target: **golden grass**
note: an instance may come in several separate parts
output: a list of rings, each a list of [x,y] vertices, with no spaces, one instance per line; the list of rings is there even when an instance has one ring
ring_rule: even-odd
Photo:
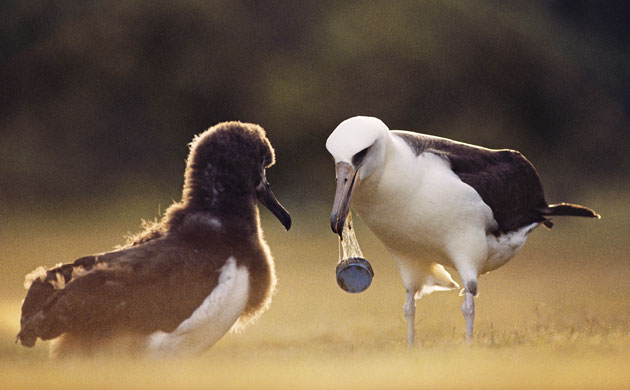
[[[328,232],[327,209],[293,213],[295,226],[288,234],[263,210],[263,225],[276,262],[280,288],[269,311],[257,323],[239,334],[228,334],[204,355],[193,359],[169,361],[120,359],[106,356],[91,360],[47,361],[47,342],[28,350],[13,343],[18,327],[23,275],[38,265],[69,261],[86,254],[107,250],[122,242],[124,233],[136,230],[140,218],[153,218],[156,201],[146,200],[125,205],[97,205],[105,211],[52,213],[23,213],[7,216],[0,231],[0,251],[3,255],[0,282],[0,389],[88,389],[254,388],[630,388],[630,256],[629,199],[611,193],[583,202],[596,208],[604,217],[601,221],[558,218],[554,230],[538,229],[518,256],[505,267],[481,278],[477,302],[476,335],[473,345],[463,344],[464,325],[460,310],[461,298],[454,292],[436,293],[419,300],[416,326],[419,344],[412,352],[405,347],[405,323],[402,313],[404,290],[393,261],[374,237],[358,222],[357,235],[365,255],[371,262],[376,275],[372,286],[363,294],[346,294],[336,286],[334,272],[338,249],[334,234]]]

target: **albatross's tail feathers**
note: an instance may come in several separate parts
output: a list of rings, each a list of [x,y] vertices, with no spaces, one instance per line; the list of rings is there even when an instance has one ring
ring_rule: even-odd
[[[541,213],[546,216],[574,216],[596,218],[600,220],[601,216],[591,209],[583,206],[574,204],[566,203],[560,203],[558,204],[552,204],[541,210]]]

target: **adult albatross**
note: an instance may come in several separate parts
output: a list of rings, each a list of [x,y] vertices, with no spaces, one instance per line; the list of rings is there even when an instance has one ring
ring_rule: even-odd
[[[182,200],[170,206],[161,220],[147,226],[120,250],[86,257],[46,270],[42,266],[27,276],[26,285],[29,289],[22,306],[21,327],[17,340],[27,347],[33,346],[38,338],[45,340],[59,338],[53,346],[53,355],[59,356],[74,352],[93,353],[103,349],[161,356],[188,355],[202,352],[216,342],[236,323],[241,325],[251,322],[269,306],[276,282],[273,260],[262,236],[257,205],[257,199],[268,208],[288,230],[291,224],[290,216],[274,197],[264,171],[274,163],[274,151],[261,126],[239,122],[224,122],[213,127],[193,138],[187,162]]]
[[[546,202],[540,180],[534,167],[522,154],[513,150],[493,150],[433,136],[406,131],[391,131],[379,118],[359,116],[344,120],[327,138],[326,147],[335,160],[337,186],[331,217],[331,229],[341,236],[345,220],[351,206],[391,253],[399,269],[406,291],[404,311],[408,327],[408,345],[412,346],[414,341],[415,299],[433,291],[460,288],[443,266],[455,267],[464,285],[464,300],[462,311],[466,321],[466,337],[469,342],[473,337],[474,299],[478,291],[478,277],[503,265],[516,255],[533,229],[541,224],[552,227],[549,217],[562,215],[601,218],[593,210],[578,205],[563,203],[550,205]]]

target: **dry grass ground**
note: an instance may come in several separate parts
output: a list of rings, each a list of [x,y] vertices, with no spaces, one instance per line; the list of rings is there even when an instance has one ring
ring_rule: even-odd
[[[111,249],[126,231],[136,231],[140,218],[153,218],[156,202],[146,198],[118,204],[91,204],[79,206],[80,211],[31,210],[4,215],[0,231],[1,272],[0,277],[0,389],[41,388],[52,389],[273,388],[630,388],[630,226],[630,201],[626,195],[609,194],[580,200],[598,210],[604,217],[601,221],[561,218],[551,232],[539,227],[523,250],[509,265],[481,278],[477,307],[476,336],[472,346],[464,345],[460,298],[456,292],[436,293],[418,301],[417,332],[420,343],[412,352],[405,349],[405,323],[402,313],[404,291],[397,271],[387,252],[365,228],[358,226],[358,238],[375,271],[374,283],[364,294],[348,295],[335,286],[334,269],[337,258],[337,242],[328,227],[327,209],[293,212],[294,228],[288,233],[262,210],[267,238],[276,260],[280,288],[269,311],[255,324],[240,334],[229,334],[199,358],[175,361],[135,361],[104,356],[90,361],[48,362],[46,342],[29,349],[13,344],[18,327],[23,275],[38,265],[70,261],[82,255]]]

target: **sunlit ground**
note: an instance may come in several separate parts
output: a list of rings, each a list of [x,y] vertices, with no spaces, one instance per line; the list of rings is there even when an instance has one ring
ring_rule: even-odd
[[[48,344],[40,342],[31,350],[13,343],[18,330],[23,276],[37,266],[70,261],[82,255],[108,250],[122,242],[122,235],[137,230],[139,219],[155,217],[158,201],[151,197],[114,202],[98,202],[60,210],[28,210],[7,215],[0,226],[0,247],[2,270],[0,279],[0,389],[36,388],[57,389],[112,388],[440,388],[630,388],[630,229],[630,199],[612,194],[581,198],[579,202],[594,207],[603,215],[602,221],[558,217],[553,231],[539,227],[520,254],[508,265],[480,279],[480,294],[476,301],[476,335],[472,346],[464,345],[461,299],[456,292],[436,293],[419,301],[416,326],[419,343],[411,352],[405,346],[406,328],[402,310],[404,290],[393,261],[371,234],[359,224],[357,237],[376,274],[372,285],[364,294],[350,295],[337,288],[334,275],[338,243],[328,227],[327,208],[306,210],[287,204],[294,217],[294,228],[288,233],[265,211],[261,211],[267,238],[276,260],[279,288],[269,311],[254,325],[239,334],[228,334],[206,353],[198,358],[174,361],[135,361],[105,356],[91,361],[48,361]]]

